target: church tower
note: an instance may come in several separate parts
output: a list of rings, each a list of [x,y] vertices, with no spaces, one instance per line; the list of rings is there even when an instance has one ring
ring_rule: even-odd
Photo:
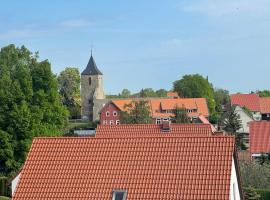
[[[81,74],[81,109],[82,119],[86,119],[93,120],[94,110],[94,102],[97,100],[101,99],[105,99],[105,97],[103,89],[103,75],[99,69],[98,69],[91,52],[91,56],[86,68],[85,69]]]

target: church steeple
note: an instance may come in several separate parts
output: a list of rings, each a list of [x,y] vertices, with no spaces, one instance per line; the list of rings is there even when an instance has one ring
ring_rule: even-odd
[[[85,69],[81,74],[82,75],[103,75],[101,71],[98,68],[96,64],[92,55],[92,49],[91,52],[91,56],[88,63],[86,68]]]

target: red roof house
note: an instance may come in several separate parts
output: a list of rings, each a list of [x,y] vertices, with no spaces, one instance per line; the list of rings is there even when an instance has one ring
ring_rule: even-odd
[[[250,148],[250,152],[252,156],[260,155],[262,153],[270,153],[270,122],[266,121],[261,121],[257,122],[255,121],[250,123],[250,132],[249,136]]]
[[[152,200],[156,199],[185,200],[217,200],[242,199],[241,187],[235,149],[235,141],[233,137],[179,137],[175,135],[154,137],[94,137],[74,138],[70,137],[50,138],[38,138],[34,140],[20,176],[13,200],[31,200],[35,199],[42,200],[95,200],[99,199],[114,200],[137,200],[141,199]]]

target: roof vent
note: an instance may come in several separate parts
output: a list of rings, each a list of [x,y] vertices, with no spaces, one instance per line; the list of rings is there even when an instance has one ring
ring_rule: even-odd
[[[170,121],[163,121],[162,124],[162,132],[170,132],[171,128],[170,123]]]

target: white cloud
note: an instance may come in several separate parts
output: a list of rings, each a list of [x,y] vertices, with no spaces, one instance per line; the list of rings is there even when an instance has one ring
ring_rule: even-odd
[[[84,19],[70,19],[72,20],[67,20],[60,23],[59,24],[61,27],[68,28],[86,27],[91,25],[93,24],[89,21]]]
[[[199,13],[205,15],[216,17],[220,17],[229,15],[234,14],[238,14],[257,15],[261,16],[263,14],[269,13],[270,11],[270,1],[268,0],[200,0],[202,1],[198,1],[186,4],[182,4],[178,6],[179,9],[188,12]]]

